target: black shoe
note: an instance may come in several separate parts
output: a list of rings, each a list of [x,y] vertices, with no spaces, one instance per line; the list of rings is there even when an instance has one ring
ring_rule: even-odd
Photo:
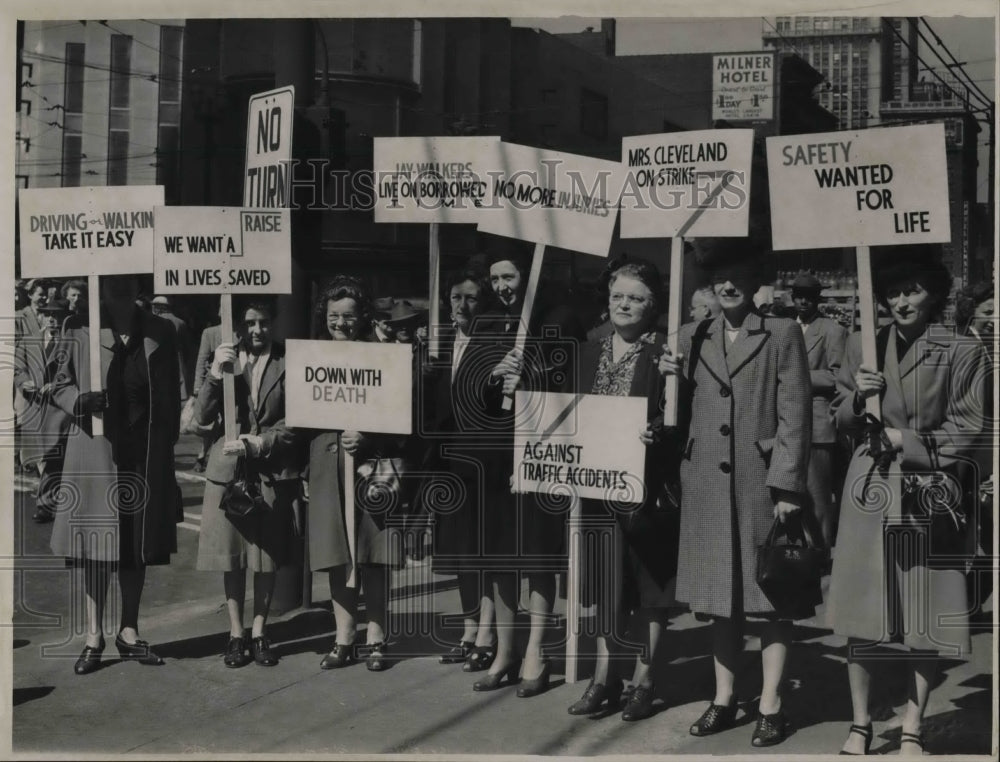
[[[141,640],[137,640],[133,643],[126,643],[119,632],[115,640],[115,645],[123,661],[135,661],[141,664],[151,666],[160,666],[164,664],[163,659],[153,652],[150,647],[148,642]]]
[[[862,736],[864,740],[864,748],[863,755],[868,755],[870,751],[870,747],[873,739],[873,724],[870,722],[866,725],[851,724],[848,735],[855,734]],[[855,753],[842,750],[838,753],[841,755],[859,755]]]
[[[506,676],[509,685],[513,685],[519,681],[519,675],[521,664],[521,660],[514,661],[504,669],[496,673],[489,673],[481,679],[477,681],[473,684],[473,690],[479,692],[496,690],[501,687],[504,679]]]
[[[462,640],[458,645],[453,647],[446,653],[439,657],[439,664],[455,664],[465,662],[475,648],[475,643],[472,641],[466,641]]]
[[[925,752],[922,734],[917,733],[917,734],[906,732],[901,732],[900,742],[901,748],[903,743],[909,743],[917,745],[921,754]],[[902,752],[902,747],[900,751]]]
[[[386,656],[387,646],[383,640],[379,642],[366,645],[369,650],[366,660],[366,666],[368,670],[376,672],[383,671],[388,668],[388,660]]]
[[[757,747],[766,747],[781,743],[786,737],[787,724],[783,714],[780,710],[773,714],[758,713],[757,723],[752,736],[752,746]]]
[[[653,686],[637,685],[630,695],[625,707],[622,712],[621,719],[625,721],[636,721],[646,719],[650,717],[654,714],[653,708],[654,692]]]
[[[248,654],[245,639],[242,637],[230,637],[224,655],[224,663],[226,667],[233,668],[238,668],[247,665],[251,660]]]
[[[607,684],[595,683],[592,678],[582,697],[568,708],[568,713],[572,715],[589,715],[598,712],[603,703],[607,701],[610,708],[616,708],[620,705],[623,683],[620,678],[609,680]]]
[[[711,703],[699,720],[690,727],[690,734],[696,736],[708,736],[730,728],[734,726],[737,709],[737,704],[734,698],[728,706]]]
[[[353,645],[340,644],[336,643],[330,653],[325,656],[321,662],[320,667],[324,670],[329,670],[343,667],[355,661]]]
[[[277,665],[279,661],[278,657],[273,653],[268,639],[264,636],[252,637],[251,646],[251,650],[253,658],[257,665],[268,667]]]
[[[34,513],[32,518],[35,523],[42,524],[51,522],[55,519],[53,513],[47,509],[39,506]]]
[[[99,669],[103,652],[105,647],[105,643],[102,636],[100,646],[95,648],[86,645],[74,666],[74,672],[78,675],[85,675],[93,672]]]
[[[538,677],[530,680],[522,680],[516,692],[517,696],[523,698],[536,696],[547,691],[549,687],[550,669],[550,662],[546,660],[543,664],[542,670]]]
[[[488,646],[474,646],[472,650],[468,655],[463,666],[463,671],[469,673],[488,670],[495,660],[496,654],[496,643]]]

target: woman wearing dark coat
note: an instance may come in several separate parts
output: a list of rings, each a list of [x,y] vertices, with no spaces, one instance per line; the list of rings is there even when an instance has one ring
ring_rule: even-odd
[[[623,579],[622,589],[609,590],[605,585],[594,584],[593,594],[599,622],[610,622],[610,627],[598,633],[595,672],[581,699],[569,707],[569,714],[582,715],[597,712],[604,701],[616,709],[624,686],[621,676],[610,674],[610,647],[625,636],[618,626],[634,611],[640,628],[635,633],[643,648],[637,656],[628,701],[622,713],[622,720],[635,721],[651,717],[654,691],[650,670],[669,607],[675,604],[675,585],[680,507],[670,489],[676,478],[678,456],[674,440],[663,432],[662,406],[664,383],[658,367],[659,355],[666,336],[655,331],[654,325],[663,303],[661,279],[655,267],[640,260],[632,260],[611,273],[609,284],[609,317],[613,334],[581,346],[576,387],[577,393],[638,397],[647,400],[647,428],[637,434],[647,447],[644,478],[646,491],[643,503],[611,512],[605,502],[584,499],[582,509],[584,517],[616,521],[616,531],[625,542],[619,572],[609,572],[606,565],[611,559],[593,559],[601,563],[600,573],[585,574],[585,579]]]
[[[138,613],[147,565],[167,564],[177,548],[176,524],[181,514],[180,493],[175,480],[173,448],[178,436],[180,403],[174,331],[169,323],[135,308],[138,285],[134,276],[108,276],[101,279],[102,300],[108,326],[100,329],[100,359],[105,391],[90,391],[90,329],[86,327],[69,328],[62,339],[62,360],[57,371],[52,401],[72,417],[63,469],[64,493],[74,504],[58,506],[51,539],[52,552],[83,562],[88,628],[86,646],[75,666],[76,674],[86,674],[99,668],[104,642],[101,626],[111,570],[116,569],[122,596],[122,616],[115,644],[122,658],[153,666],[164,663],[138,635]],[[104,437],[91,434],[91,414],[103,412]]]
[[[195,407],[195,417],[200,425],[210,425],[223,415],[223,373],[236,371],[234,380],[238,439],[224,442],[224,434],[216,440],[209,450],[197,563],[198,570],[222,572],[225,595],[230,622],[230,636],[223,655],[226,667],[239,668],[253,660],[258,666],[275,666],[279,659],[270,646],[265,629],[278,568],[288,562],[293,530],[293,511],[299,488],[300,458],[296,432],[285,425],[285,346],[272,338],[274,308],[270,301],[246,301],[236,312],[239,344],[223,342],[216,348],[212,364],[200,388]],[[237,474],[237,465],[242,458],[248,479],[258,479],[266,510],[245,516],[232,516],[223,510],[222,501],[226,486]],[[253,571],[254,613],[250,638],[246,638],[243,625],[247,570]]]
[[[762,690],[752,746],[767,746],[782,742],[787,732],[779,691],[791,636],[787,613],[780,614],[755,581],[756,548],[763,544],[775,519],[786,522],[801,510],[805,494],[812,421],[811,385],[802,331],[791,319],[762,316],[754,310],[752,298],[763,281],[761,259],[753,239],[698,239],[697,254],[710,279],[723,312],[715,318],[682,327],[679,339],[680,357],[662,356],[660,370],[680,376],[679,408],[690,421],[680,467],[682,506],[676,595],[698,615],[712,617],[715,697],[690,732],[702,737],[734,726],[736,713],[735,672],[747,617],[765,619],[762,635]],[[806,600],[795,618],[812,616],[814,607]]]
[[[876,368],[862,362],[860,334],[850,335],[832,407],[839,430],[865,438],[854,452],[845,483],[827,610],[833,631],[848,638],[848,671],[854,718],[842,751],[852,754],[867,753],[874,734],[869,709],[871,649],[877,644],[900,643],[910,651],[907,706],[902,720],[901,754],[917,755],[923,752],[922,720],[941,657],[969,658],[970,648],[964,567],[974,551],[968,518],[976,495],[975,455],[982,442],[988,358],[980,343],[935,324],[951,287],[951,274],[941,262],[938,245],[908,245],[875,252],[875,290],[878,301],[890,311],[894,322],[876,332]],[[866,417],[866,398],[878,395],[881,401],[881,425],[872,426]],[[921,506],[930,506],[931,524],[921,514]],[[933,475],[943,475],[943,482],[930,482]]]
[[[397,529],[387,521],[388,515],[403,507],[368,506],[360,489],[355,498],[355,559],[351,558],[345,513],[344,486],[345,453],[353,456],[355,468],[361,467],[366,459],[403,457],[406,452],[406,438],[352,431],[312,432],[305,489],[308,499],[308,534],[310,566],[312,571],[327,571],[336,626],[336,641],[331,651],[321,662],[321,669],[332,669],[346,666],[355,660],[354,640],[356,632],[358,588],[348,586],[352,564],[356,569],[365,594],[367,668],[372,671],[386,670],[389,580],[389,571],[403,567],[402,540]],[[355,277],[337,276],[322,292],[315,309],[317,335],[336,341],[369,341],[373,314],[371,296],[367,286]],[[360,476],[355,475],[355,485],[360,484]]]

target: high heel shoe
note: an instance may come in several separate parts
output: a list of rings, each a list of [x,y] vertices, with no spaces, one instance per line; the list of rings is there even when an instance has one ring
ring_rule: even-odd
[[[462,640],[458,645],[453,647],[446,653],[439,657],[439,664],[451,664],[464,663],[476,647],[474,641],[468,641]]]
[[[376,672],[383,671],[388,668],[388,660],[386,656],[387,648],[387,644],[383,641],[366,645],[369,650],[370,648],[366,661],[367,670]]]
[[[699,737],[711,735],[733,727],[737,711],[737,703],[734,696],[728,705],[711,704],[702,715],[689,729],[690,734]]]
[[[606,700],[610,708],[616,708],[620,703],[623,686],[623,682],[620,678],[610,679],[607,683],[595,683],[592,678],[582,697],[568,708],[568,713],[572,715],[587,715],[597,713],[602,705]]]
[[[467,657],[462,668],[464,672],[475,672],[487,670],[492,666],[496,656],[496,643],[486,646],[474,646],[472,650]]]
[[[520,681],[519,675],[521,664],[521,659],[512,662],[504,669],[496,673],[488,673],[484,677],[473,684],[473,690],[478,692],[495,690],[501,687],[505,677],[508,681],[507,684],[512,685]]]
[[[758,748],[775,745],[784,741],[787,735],[787,721],[781,709],[777,713],[765,714],[759,711],[755,729],[752,735],[751,745]]]
[[[864,740],[864,748],[863,755],[868,755],[870,751],[870,747],[873,739],[873,726],[871,722],[866,725],[851,724],[848,735],[856,734],[861,736]],[[856,753],[841,750],[838,755],[860,755]]]
[[[919,749],[920,754],[924,754],[924,744],[922,734],[918,733],[902,732],[900,739],[900,752],[902,755],[902,743],[910,743],[916,745]]]
[[[549,687],[550,669],[550,662],[545,660],[541,672],[537,678],[522,681],[518,687],[516,694],[519,697],[523,698],[536,696],[547,691]]]
[[[85,646],[80,656],[74,666],[74,672],[78,675],[85,675],[94,672],[100,667],[101,659],[105,646],[104,640],[102,635],[99,647]]]
[[[622,712],[621,719],[629,722],[642,720],[653,716],[654,712],[653,707],[654,693],[654,689],[652,685],[648,685],[638,684],[634,689],[629,696],[628,700]]]
[[[164,660],[152,651],[148,642],[138,638],[134,643],[129,643],[124,640],[119,632],[115,640],[115,644],[120,656],[123,661],[135,661],[141,664],[151,666],[160,666],[164,664]]]
[[[323,657],[320,665],[321,669],[328,670],[340,668],[354,662],[354,649],[353,645],[343,644],[336,643],[330,653]]]

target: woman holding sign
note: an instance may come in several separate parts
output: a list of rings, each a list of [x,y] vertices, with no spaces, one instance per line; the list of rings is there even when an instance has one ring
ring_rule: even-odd
[[[633,685],[621,718],[627,721],[641,720],[653,715],[654,688],[650,668],[665,623],[667,608],[675,603],[674,594],[680,512],[676,496],[667,484],[676,482],[677,448],[666,441],[661,410],[664,384],[658,369],[660,348],[667,338],[653,329],[664,302],[660,274],[652,264],[632,259],[611,274],[608,286],[609,318],[614,334],[581,347],[577,391],[597,395],[642,397],[648,401],[646,429],[636,434],[649,449],[645,461],[645,500],[640,504],[614,505],[593,500],[583,501],[583,516],[606,519],[612,512],[625,545],[621,571],[606,569],[612,559],[593,559],[601,568],[583,578],[603,581],[623,579],[622,589],[609,588],[606,584],[595,584],[592,593],[598,609],[598,619],[610,625],[597,636],[597,658],[594,674],[581,699],[569,707],[570,715],[595,714],[604,702],[617,708],[623,689],[622,677],[611,675],[610,652],[624,633],[616,627],[634,610],[642,645],[632,676]]]
[[[138,613],[147,566],[167,564],[177,548],[176,525],[181,516],[180,493],[175,480],[173,448],[177,439],[180,407],[177,356],[172,325],[135,307],[139,284],[135,276],[105,276],[100,279],[104,327],[67,328],[57,352],[61,359],[54,378],[53,402],[73,417],[66,444],[63,484],[58,493],[51,543],[53,552],[82,562],[88,631],[85,648],[74,668],[80,676],[98,670],[105,645],[102,626],[110,574],[116,569],[122,600],[120,628],[114,644],[122,658],[150,666],[164,664],[145,641],[138,638]],[[104,391],[90,389],[90,330],[100,330],[100,357]],[[91,435],[91,415],[103,413],[105,435]],[[73,506],[58,503],[76,500]]]
[[[756,549],[763,545],[775,520],[785,523],[799,513],[805,495],[812,422],[811,385],[802,330],[790,319],[763,316],[754,310],[753,296],[764,280],[764,264],[754,239],[696,239],[698,263],[705,267],[723,312],[716,317],[682,327],[677,357],[664,352],[659,369],[680,377],[679,409],[691,420],[680,466],[682,506],[676,595],[698,616],[711,618],[716,693],[708,708],[689,731],[698,737],[713,734],[734,726],[737,712],[735,678],[747,617],[762,619],[762,689],[752,746],[767,746],[783,742],[787,730],[779,692],[791,635],[789,615],[778,612],[755,580]],[[804,604],[796,617],[812,616],[812,607]]]
[[[252,300],[233,312],[237,316],[240,339],[235,343],[224,341],[215,349],[213,362],[200,388],[195,407],[195,419],[203,426],[212,425],[223,410],[223,373],[235,372],[236,410],[240,436],[234,440],[217,439],[209,451],[197,561],[198,570],[222,571],[231,635],[223,655],[226,667],[238,668],[253,661],[260,666],[275,666],[279,661],[264,633],[278,568],[288,560],[293,529],[293,501],[298,497],[299,457],[296,433],[285,425],[285,345],[272,337],[274,309],[270,301]],[[247,569],[253,572],[254,610],[249,644],[243,626]],[[255,491],[259,497],[250,511],[240,511],[236,503],[233,486],[242,483],[249,494]]]
[[[970,649],[964,568],[974,551],[970,527],[977,494],[975,459],[978,447],[990,446],[982,440],[988,359],[980,343],[934,324],[940,315],[953,280],[940,258],[940,245],[899,245],[875,252],[874,286],[878,301],[891,312],[892,323],[876,332],[876,366],[862,361],[860,334],[850,335],[832,406],[839,430],[861,437],[847,473],[827,609],[834,632],[848,637],[848,670],[854,718],[842,753],[867,754],[874,734],[868,705],[871,686],[870,660],[877,657],[879,644],[899,642],[910,651],[907,707],[902,719],[901,754],[918,755],[923,751],[922,720],[941,657],[969,658]],[[866,399],[877,395],[881,401],[881,421],[866,416]]]
[[[314,432],[309,447],[309,462],[304,487],[309,500],[309,556],[312,571],[327,571],[336,626],[336,643],[320,664],[322,669],[334,669],[346,666],[355,660],[354,640],[356,632],[358,591],[356,586],[349,586],[352,564],[357,567],[364,590],[368,624],[366,633],[367,669],[380,672],[388,667],[386,633],[388,615],[389,570],[403,567],[402,538],[393,538],[386,521],[389,506],[366,503],[366,493],[359,489],[355,499],[356,558],[351,558],[345,515],[344,475],[345,453],[352,455],[358,468],[365,465],[364,461],[396,462],[402,457],[405,443],[401,438],[353,431]],[[334,341],[369,341],[373,314],[372,298],[366,284],[351,276],[337,276],[322,292],[315,306],[316,334]]]

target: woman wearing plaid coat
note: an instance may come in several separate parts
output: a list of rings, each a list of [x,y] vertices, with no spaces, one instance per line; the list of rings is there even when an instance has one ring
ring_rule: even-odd
[[[773,607],[755,581],[755,551],[764,541],[776,516],[783,521],[799,511],[805,494],[812,419],[811,386],[802,331],[792,320],[762,316],[753,309],[752,298],[762,280],[753,245],[748,239],[723,239],[712,245],[701,241],[699,259],[709,261],[711,283],[724,311],[718,317],[683,327],[679,339],[679,356],[662,355],[660,372],[681,375],[679,409],[690,421],[680,468],[682,500],[677,596],[699,615],[712,617],[716,691],[712,704],[690,730],[693,735],[709,735],[733,726],[736,714],[734,672],[742,640],[743,624],[747,616],[766,618],[762,639],[763,685],[753,746],[768,746],[784,740],[785,724],[778,693],[790,636],[789,622],[778,620]]]

